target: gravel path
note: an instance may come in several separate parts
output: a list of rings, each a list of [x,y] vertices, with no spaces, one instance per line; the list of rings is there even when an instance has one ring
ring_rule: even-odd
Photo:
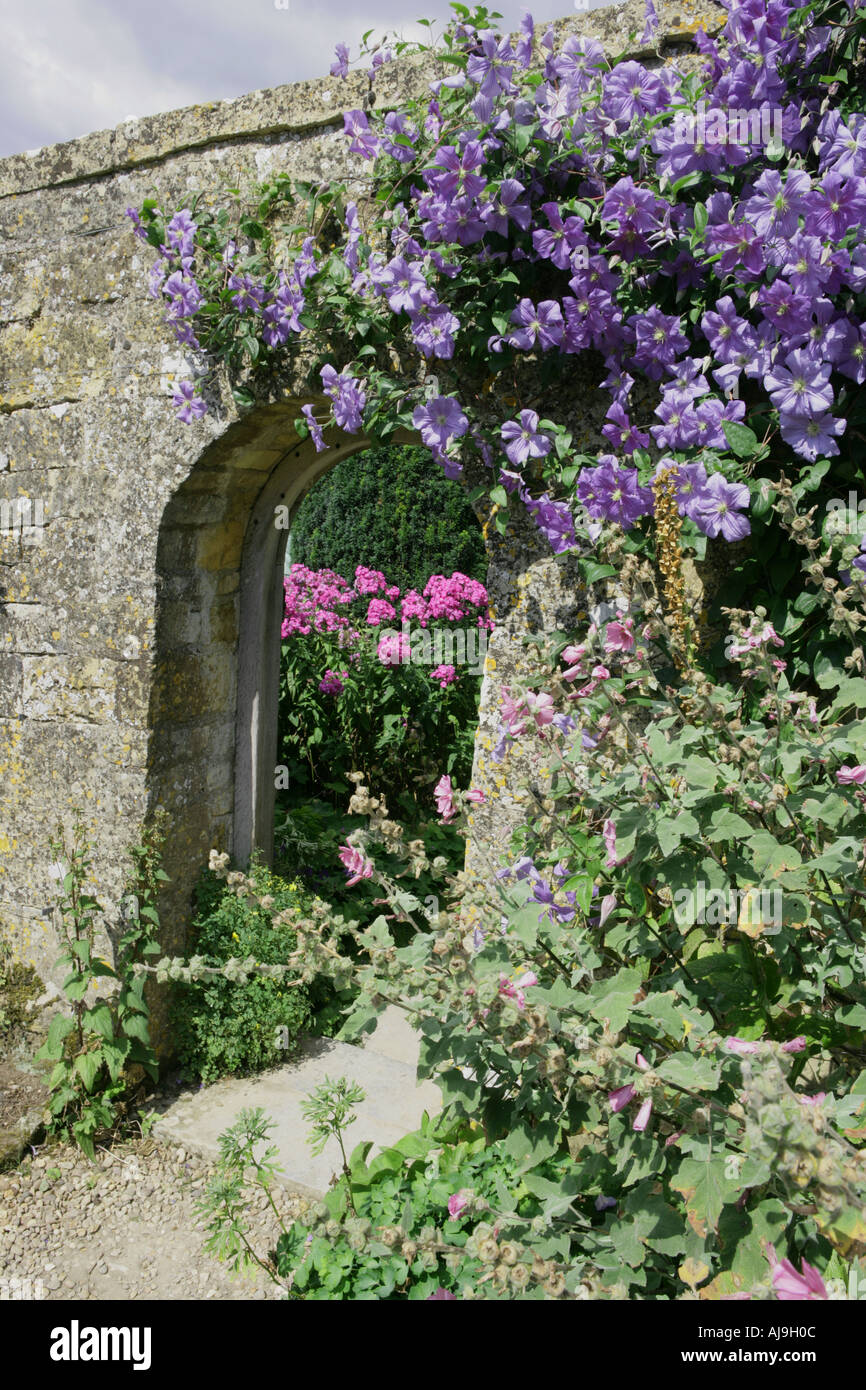
[[[285,1295],[261,1271],[237,1277],[203,1248],[205,1232],[192,1211],[214,1169],[206,1161],[148,1137],[116,1145],[109,1151],[99,1151],[93,1164],[76,1148],[65,1144],[46,1148],[11,1172],[0,1173],[0,1300],[33,1296],[56,1300],[159,1299],[184,1300],[222,1300],[279,1299]],[[262,1255],[272,1248],[280,1229],[263,1193],[249,1213],[247,1227],[254,1250]],[[273,1197],[280,1212],[290,1219],[298,1198],[276,1184]]]

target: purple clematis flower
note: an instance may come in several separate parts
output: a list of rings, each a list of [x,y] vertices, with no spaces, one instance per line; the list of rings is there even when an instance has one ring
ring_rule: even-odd
[[[811,417],[821,415],[833,405],[833,390],[829,384],[831,365],[819,363],[809,351],[797,350],[786,355],[785,366],[777,365],[764,375],[764,384],[775,407],[785,415],[797,417]]]
[[[501,437],[505,445],[505,453],[511,463],[521,467],[529,458],[543,457],[549,453],[552,446],[550,439],[539,431],[539,418],[536,412],[531,410],[522,410],[519,422],[507,421],[501,428]]]
[[[321,428],[315,417],[312,405],[308,404],[302,407],[302,414],[306,421],[317,452],[322,452],[327,448]]]
[[[510,320],[518,326],[517,331],[510,333],[506,339],[507,344],[523,350],[530,350],[537,344],[543,352],[562,343],[564,328],[562,310],[558,301],[543,301],[536,307],[529,298],[524,298],[512,312]]]
[[[663,84],[655,74],[651,73],[639,63],[630,61],[618,65],[603,81],[603,107],[615,120],[629,123],[660,110],[667,100],[667,95]]]
[[[362,427],[362,413],[366,400],[366,396],[356,379],[343,374],[338,375],[334,367],[328,363],[320,372],[325,392],[333,400],[332,410],[336,424],[347,432],[358,433]]]
[[[177,413],[177,419],[183,423],[190,424],[195,420],[203,417],[207,412],[207,404],[200,396],[196,395],[193,383],[186,381],[180,383],[174,390],[172,401]]]
[[[720,472],[709,477],[700,495],[694,503],[694,520],[701,530],[712,538],[722,535],[729,542],[743,540],[750,532],[750,522],[741,513],[749,505],[749,490],[743,483],[730,483]]]
[[[330,66],[330,75],[345,79],[348,75],[349,50],[346,44],[339,42],[335,47],[336,61]]]
[[[440,397],[429,400],[425,405],[417,406],[413,414],[413,423],[420,432],[424,445],[445,449],[450,439],[464,435],[468,428],[468,420],[455,397]]]
[[[838,418],[827,413],[808,418],[784,415],[780,416],[780,430],[783,440],[787,443],[801,456],[813,463],[819,458],[840,453],[835,438],[845,432],[847,421],[843,418]]]
[[[480,88],[480,94],[493,102],[500,92],[510,93],[513,89],[512,74],[516,56],[507,38],[502,38],[493,31],[484,29],[478,36],[481,53],[469,57],[466,68],[466,80]]]
[[[532,220],[532,210],[528,202],[520,201],[521,194],[525,193],[525,186],[516,179],[504,179],[496,197],[483,205],[482,219],[488,228],[502,236],[508,236],[508,221],[512,221],[522,230],[528,230]]]
[[[640,431],[631,422],[630,418],[621,405],[615,401],[607,411],[608,423],[603,426],[601,432],[615,448],[627,454],[633,454],[636,448],[646,448],[649,443],[649,435]]]
[[[637,469],[622,468],[613,456],[601,455],[597,467],[584,469],[578,479],[577,497],[592,518],[599,520],[612,521],[629,530],[643,516],[653,511],[653,498],[651,489],[639,486]]]

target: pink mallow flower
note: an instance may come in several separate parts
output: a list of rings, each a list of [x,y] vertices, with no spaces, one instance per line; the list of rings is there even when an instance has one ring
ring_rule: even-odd
[[[525,1007],[525,989],[538,984],[538,979],[534,972],[526,971],[514,981],[510,980],[503,972],[500,976],[499,994],[514,999],[518,1009],[522,1011]]]
[[[726,1037],[724,1045],[727,1051],[742,1055],[753,1054],[759,1052],[759,1044],[754,1041],[748,1041],[732,1036]]]
[[[801,1263],[802,1273],[798,1274],[790,1260],[786,1259],[779,1260],[772,1245],[766,1244],[765,1253],[772,1270],[772,1287],[779,1301],[815,1301],[821,1299],[828,1299],[829,1295],[822,1279],[818,1272],[803,1259]]]
[[[608,819],[604,822],[603,829],[603,839],[607,852],[607,856],[605,862],[605,867],[609,868],[613,867],[617,864],[616,843],[616,830],[615,823],[612,819]]]
[[[643,1132],[647,1127],[651,1115],[653,1103],[651,1097],[644,1100],[639,1110],[632,1127],[634,1131]]]
[[[503,693],[500,703],[502,723],[507,733],[516,738],[525,731],[527,719],[527,712],[525,704],[522,698],[515,700],[510,694],[507,688],[503,686]]]
[[[368,860],[359,849],[348,845],[340,846],[339,857],[350,876],[346,886],[351,887],[359,882],[372,876],[374,867],[372,861]]]
[[[486,800],[486,796],[484,792],[478,789],[470,789],[465,795],[468,802],[475,804],[481,804]]]
[[[625,1108],[637,1094],[634,1084],[629,1083],[610,1092],[608,1098],[611,1109],[616,1113]],[[642,1102],[632,1127],[634,1131],[643,1132],[647,1127],[652,1112],[653,1104],[651,1097],[647,1097]],[[636,1055],[636,1065],[643,1071],[649,1070],[649,1064],[643,1055],[639,1051]]]
[[[566,663],[567,668],[563,673],[563,679],[570,682],[583,674],[581,665],[587,649],[585,644],[567,646],[561,654],[561,660]]]
[[[854,784],[859,785],[866,783],[866,765],[859,765],[852,767],[844,764],[836,773],[837,781],[840,785]]]
[[[635,1095],[635,1088],[633,1084],[629,1083],[609,1093],[608,1099],[611,1109],[616,1113],[627,1106]]]
[[[554,717],[555,711],[553,697],[545,692],[535,692],[529,691],[524,698],[529,711],[535,721],[538,730],[551,723]]]
[[[633,619],[629,617],[622,622],[612,621],[607,624],[605,635],[605,652],[609,654],[615,651],[628,652],[634,648],[634,637],[632,631]]]
[[[455,816],[454,802],[454,794],[450,776],[446,775],[442,776],[434,789],[434,795],[438,811],[442,820],[447,822]]]
[[[448,1200],[448,1211],[451,1219],[456,1219],[469,1203],[474,1194],[470,1189],[461,1189],[456,1193],[451,1195]]]

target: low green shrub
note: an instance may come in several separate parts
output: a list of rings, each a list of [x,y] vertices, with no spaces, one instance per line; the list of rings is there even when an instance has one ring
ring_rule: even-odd
[[[180,1067],[184,1076],[210,1082],[225,1074],[251,1072],[274,1066],[297,1053],[300,1033],[311,1023],[312,1003],[309,988],[295,979],[275,980],[255,975],[240,983],[221,976],[176,985],[171,1011]],[[289,925],[274,926],[273,915],[302,908],[307,898],[298,882],[287,882],[258,865],[250,874],[264,900],[273,899],[268,913],[209,871],[204,872],[196,889],[196,914],[193,924],[194,950],[208,965],[221,966],[233,960],[253,959],[260,964],[281,964],[296,946],[296,935]]]
[[[567,1183],[575,1167],[566,1150],[541,1158],[528,1152],[521,1136],[491,1144],[473,1121],[424,1117],[421,1128],[367,1162],[373,1144],[363,1141],[347,1157],[341,1134],[356,1119],[349,1106],[365,1096],[342,1081],[318,1087],[306,1109],[307,1118],[319,1118],[308,1139],[318,1153],[327,1134],[339,1137],[344,1173],[322,1202],[301,1201],[299,1217],[282,1232],[268,1261],[256,1253],[246,1231],[246,1212],[254,1189],[268,1191],[276,1176],[276,1148],[261,1149],[273,1125],[262,1110],[244,1111],[234,1126],[220,1137],[221,1160],[198,1208],[210,1231],[207,1248],[239,1270],[255,1262],[286,1288],[290,1297],[317,1301],[347,1299],[395,1301],[474,1297],[477,1286],[495,1279],[499,1295],[538,1299],[561,1293],[564,1282],[560,1262],[567,1248],[561,1235],[534,1241],[528,1264],[523,1242],[543,1218],[545,1196]],[[583,1225],[605,1229],[607,1201],[587,1197]]]

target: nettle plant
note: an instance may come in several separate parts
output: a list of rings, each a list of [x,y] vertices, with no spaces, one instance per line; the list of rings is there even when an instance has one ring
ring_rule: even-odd
[[[158,810],[143,830],[140,842],[126,850],[132,864],[113,925],[91,890],[92,866],[86,830],[78,818],[68,839],[61,826],[51,844],[59,886],[55,913],[63,950],[56,964],[68,972],[62,987],[69,1010],[54,1016],[37,1058],[55,1062],[49,1079],[48,1130],[54,1134],[72,1138],[92,1160],[97,1136],[117,1130],[127,1118],[128,1103],[145,1075],[155,1082],[158,1070],[149,1030],[149,1009],[144,996],[146,973],[135,968],[161,952],[156,940],[160,921],[156,905],[160,884],[168,878],[160,866],[167,815]],[[112,962],[95,953],[99,919],[112,947]]]

